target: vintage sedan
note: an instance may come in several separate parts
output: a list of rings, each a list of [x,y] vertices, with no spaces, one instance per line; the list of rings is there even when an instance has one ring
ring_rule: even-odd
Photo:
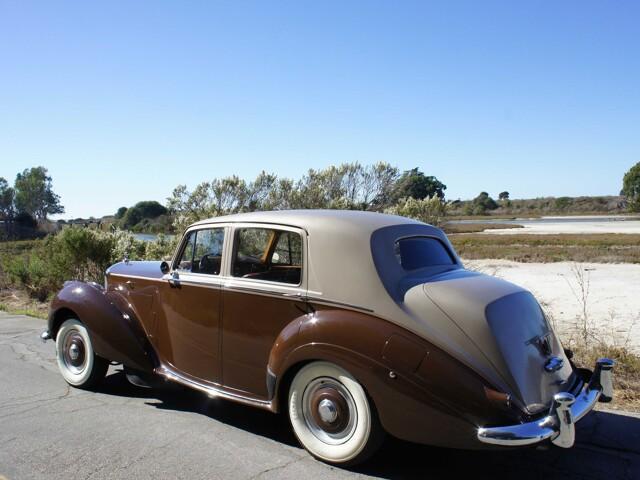
[[[522,446],[549,443],[568,448],[574,444],[574,423],[590,411],[598,401],[612,400],[612,360],[599,359],[593,372],[573,366],[570,352],[563,349],[535,298],[526,290],[497,278],[466,270],[443,232],[427,224],[397,216],[369,212],[308,210],[252,213],[224,216],[199,222],[187,228],[171,262],[123,261],[108,268],[104,285],[69,281],[53,300],[45,339],[55,338],[58,365],[65,380],[75,387],[91,388],[105,376],[109,363],[122,363],[129,379],[140,386],[160,377],[217,397],[276,412],[287,412],[298,440],[313,456],[332,464],[351,465],[367,458],[379,446],[385,432],[405,440],[440,446],[472,449]]]

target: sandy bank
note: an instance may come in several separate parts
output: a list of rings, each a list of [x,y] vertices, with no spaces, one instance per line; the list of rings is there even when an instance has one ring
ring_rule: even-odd
[[[599,219],[596,217],[592,217],[587,221],[578,221],[572,222],[560,217],[547,217],[542,221],[538,222],[534,221],[525,221],[520,223],[524,228],[498,229],[486,230],[482,233],[499,234],[586,234],[611,233],[632,234],[640,234],[640,220],[635,219],[631,220],[622,218],[614,220],[608,219]]]
[[[586,299],[588,322],[598,336],[619,345],[625,344],[635,351],[640,352],[640,265],[626,264],[613,264],[533,263],[520,263],[504,260],[470,260],[464,262],[467,267],[500,277],[530,290],[553,318],[559,333],[565,337],[577,334],[582,314],[581,289],[576,268],[581,269],[583,273],[584,283],[588,288]]]

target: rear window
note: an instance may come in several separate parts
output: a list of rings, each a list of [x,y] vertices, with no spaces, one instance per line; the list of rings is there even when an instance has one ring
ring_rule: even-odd
[[[448,265],[454,265],[455,262],[448,250],[438,239],[429,237],[409,237],[395,241],[395,255],[397,260],[404,270],[410,271],[428,267]]]

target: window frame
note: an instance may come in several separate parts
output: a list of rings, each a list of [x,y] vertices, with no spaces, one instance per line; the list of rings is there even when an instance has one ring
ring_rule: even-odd
[[[230,239],[232,243],[231,253],[228,259],[227,269],[227,276],[235,281],[250,282],[258,282],[262,284],[300,289],[306,282],[306,237],[306,233],[303,229],[277,224],[262,224],[244,223],[242,224],[234,224],[231,232]],[[296,233],[300,236],[301,246],[300,280],[297,284],[292,283],[269,280],[239,277],[233,275],[233,266],[237,255],[239,240],[239,235],[241,231],[247,229],[258,229],[276,231],[280,231]],[[271,250],[266,252],[267,258],[269,258],[269,252],[272,256],[278,243],[276,242]]]
[[[227,249],[227,239],[229,234],[229,230],[226,225],[220,225],[210,224],[191,228],[184,232],[182,239],[176,254],[172,260],[171,265],[171,273],[176,273],[184,275],[194,275],[218,278],[223,276],[223,270],[225,262],[225,252]],[[205,230],[222,230],[223,234],[223,238],[221,256],[221,264],[219,273],[217,274],[188,271],[177,269],[178,263],[181,259],[184,252],[187,247],[189,237],[193,234],[195,234],[194,244],[191,261],[192,267],[193,269],[193,260],[195,256],[198,232]]]

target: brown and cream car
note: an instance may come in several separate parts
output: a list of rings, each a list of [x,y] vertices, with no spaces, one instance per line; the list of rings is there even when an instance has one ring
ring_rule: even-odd
[[[134,384],[161,377],[212,395],[275,412],[287,412],[298,441],[315,457],[334,464],[352,464],[364,459],[378,447],[385,432],[409,441],[456,448],[534,445],[546,441],[565,448],[574,444],[574,423],[591,410],[597,401],[611,401],[613,361],[600,359],[593,372],[573,366],[570,352],[564,351],[536,300],[528,291],[505,281],[465,269],[441,229],[401,217],[367,212],[310,210],[238,214],[198,222],[187,229],[171,262],[124,261],[108,268],[104,285],[68,281],[52,302],[48,326],[42,339],[55,338],[58,365],[68,384],[89,389],[104,377],[110,362],[121,363]]]

